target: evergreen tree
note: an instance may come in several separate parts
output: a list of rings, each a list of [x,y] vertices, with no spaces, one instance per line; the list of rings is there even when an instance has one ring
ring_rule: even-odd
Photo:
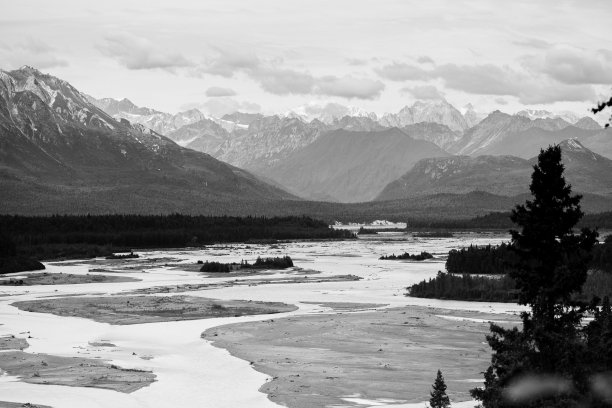
[[[431,399],[430,397],[429,403],[431,408],[448,408],[451,406],[449,398],[446,393],[447,386],[446,385],[444,379],[440,370],[438,370],[436,378],[434,383],[432,387],[433,388],[430,393]]]
[[[516,254],[509,269],[509,275],[514,279],[519,290],[519,303],[530,306],[530,312],[522,313],[523,329],[506,329],[493,325],[487,340],[494,352],[491,363],[485,377],[485,388],[472,390],[472,396],[481,401],[485,408],[516,406],[517,401],[507,401],[504,391],[509,386],[527,375],[539,375],[557,378],[572,384],[572,392],[563,393],[559,391],[537,394],[528,400],[520,401],[520,405],[526,407],[575,407],[587,392],[589,384],[588,350],[580,324],[589,306],[572,301],[572,294],[579,292],[586,279],[591,250],[596,241],[597,233],[584,228],[580,234],[574,234],[573,229],[583,214],[580,208],[580,196],[571,194],[571,187],[567,184],[563,175],[564,168],[561,162],[561,150],[559,146],[552,146],[538,154],[538,162],[534,167],[530,189],[534,198],[512,210],[511,220],[520,227],[520,231],[511,231],[513,244],[509,247]]]

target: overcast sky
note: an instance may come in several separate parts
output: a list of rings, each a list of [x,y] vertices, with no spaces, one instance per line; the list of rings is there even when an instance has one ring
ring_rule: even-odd
[[[394,112],[418,99],[445,98],[459,108],[470,102],[481,112],[498,109],[512,113],[524,107],[574,111],[584,115],[595,101],[610,95],[612,84],[612,2],[608,0],[563,1],[423,0],[366,0],[246,0],[98,1],[0,0],[0,69],[14,69],[27,64],[71,82],[78,89],[95,97],[129,98],[136,104],[174,113],[195,106],[208,113],[219,114],[232,110],[282,112],[303,104],[334,102],[361,107],[378,113]]]

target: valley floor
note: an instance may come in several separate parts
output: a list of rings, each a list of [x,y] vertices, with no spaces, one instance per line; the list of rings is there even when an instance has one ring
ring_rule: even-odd
[[[466,233],[450,238],[417,238],[390,234],[349,241],[299,242],[270,245],[222,245],[199,249],[141,252],[139,260],[93,260],[46,263],[47,274],[106,275],[134,278],[123,282],[14,286],[0,286],[0,337],[13,335],[29,344],[22,352],[37,363],[47,357],[88,359],[121,369],[151,372],[156,380],[147,386],[123,392],[75,383],[60,385],[27,382],[0,360],[0,368],[7,372],[0,379],[0,401],[38,404],[54,407],[157,407],[180,406],[239,407],[275,407],[282,403],[290,407],[316,407],[423,406],[438,368],[446,375],[451,399],[465,402],[456,406],[472,406],[466,390],[479,385],[490,354],[484,342],[489,320],[516,321],[515,313],[523,309],[517,305],[417,299],[404,296],[406,286],[435,275],[444,266],[443,257],[450,249],[473,244],[499,243],[509,238],[503,235]],[[196,260],[230,262],[290,254],[297,268],[250,275],[205,275],[196,271]],[[386,262],[378,259],[381,255],[407,252],[432,252],[434,260],[421,262]],[[270,305],[257,302],[280,302],[258,315],[235,313],[227,306]],[[158,308],[168,298],[172,307]]]

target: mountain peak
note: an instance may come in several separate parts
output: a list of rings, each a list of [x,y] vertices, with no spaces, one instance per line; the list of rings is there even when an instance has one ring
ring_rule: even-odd
[[[390,127],[394,126],[401,127],[421,122],[432,122],[446,125],[454,131],[462,132],[469,128],[469,126],[461,112],[446,100],[445,100],[416,101],[412,106],[405,106],[396,114],[386,114],[380,119],[380,123],[384,126]]]
[[[31,66],[27,65],[23,65],[17,70],[19,71],[26,72],[34,74],[43,74],[39,70]]]
[[[487,121],[505,119],[509,118],[513,115],[510,115],[499,110],[495,110],[488,115],[483,120],[483,122]]]
[[[586,117],[586,116],[578,120],[574,125],[574,126],[582,129],[593,130],[597,130],[602,129],[602,126],[593,119],[590,117]]]
[[[528,118],[532,120],[539,119],[562,119],[571,124],[574,124],[579,121],[580,118],[574,113],[569,111],[553,112],[541,109],[525,109],[516,113],[515,115],[524,117]]]
[[[453,106],[444,98],[440,98],[438,99],[422,100],[418,100],[414,102],[413,107],[418,106]]]

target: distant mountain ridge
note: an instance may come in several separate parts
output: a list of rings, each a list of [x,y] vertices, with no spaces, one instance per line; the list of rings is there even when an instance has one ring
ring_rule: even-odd
[[[513,115],[497,111],[485,116],[468,103],[463,109],[463,113],[444,100],[415,103],[400,110],[397,114],[388,114],[379,118],[374,114],[336,104],[330,104],[319,107],[311,105],[284,115],[268,116],[238,112],[218,118],[204,118],[171,131],[167,136],[183,146],[210,154],[223,161],[248,170],[304,198],[353,202],[371,199],[399,174],[391,171],[390,176],[376,178],[364,175],[366,181],[358,188],[346,182],[345,176],[330,176],[335,172],[347,171],[343,160],[336,160],[312,169],[304,167],[299,175],[290,167],[301,160],[317,162],[317,157],[306,158],[318,149],[318,140],[340,129],[360,133],[358,138],[345,141],[349,145],[358,139],[363,143],[364,131],[373,139],[370,149],[377,143],[381,144],[377,149],[389,149],[383,145],[392,139],[377,137],[391,126],[400,126],[401,131],[412,139],[430,142],[441,149],[434,156],[453,154],[461,156],[515,156],[526,160],[536,155],[541,148],[572,138],[579,138],[587,147],[592,146],[605,155],[612,154],[612,142],[600,135],[602,128],[592,118],[557,114],[545,111],[523,111]],[[388,158],[379,155],[369,170],[377,174],[388,170],[386,161],[394,162],[394,156],[390,149]],[[427,151],[420,151],[411,156],[411,165],[434,154]],[[314,173],[326,171],[330,179],[325,181]],[[364,187],[374,178],[382,185]],[[525,182],[524,178],[516,182],[516,191],[522,191],[519,184]],[[490,189],[496,194],[508,186],[500,185],[500,190]],[[355,115],[337,116],[349,112]],[[328,158],[322,150],[319,154]],[[306,174],[306,168],[314,174]],[[512,168],[504,168],[512,174]],[[405,148],[398,144],[395,149]],[[345,151],[353,151],[348,146]]]
[[[269,167],[261,168],[257,173],[274,180],[298,196],[308,199],[345,202],[357,202],[368,201],[376,197],[385,185],[406,172],[422,157],[447,156],[446,152],[431,142],[415,139],[396,127],[379,131],[350,131],[339,129],[322,134],[313,142]]]
[[[184,126],[205,119],[205,115],[197,109],[193,109],[173,114],[162,112],[149,108],[136,106],[129,99],[125,98],[119,101],[111,98],[96,99],[90,96],[86,96],[88,101],[111,116],[116,120],[125,119],[133,123],[142,125],[160,134],[166,136]]]
[[[324,105],[306,105],[281,115],[265,116],[261,114],[237,112],[225,115],[221,118],[208,117],[194,109],[174,115],[136,106],[127,99],[119,101],[106,98],[98,100],[90,98],[96,105],[117,119],[123,118],[145,126],[169,137],[178,143],[193,149],[205,152],[239,166],[245,166],[248,161],[240,151],[243,147],[235,138],[257,139],[256,135],[248,133],[259,133],[261,138],[262,125],[248,129],[253,122],[263,122],[271,127],[270,133],[278,132],[274,128],[284,127],[280,122],[297,120],[303,123],[301,127],[308,135],[300,135],[292,131],[292,137],[288,138],[280,134],[277,143],[267,140],[268,152],[260,151],[256,156],[265,160],[267,156],[277,156],[279,152],[293,150],[315,140],[311,129],[316,128],[319,133],[339,129],[358,131],[373,131],[391,127],[406,128],[422,123],[426,123],[446,126],[454,135],[438,127],[439,134],[431,133],[433,126],[421,126],[422,134],[411,132],[412,137],[431,141],[450,153],[472,155],[485,154],[518,154],[512,151],[503,151],[503,143],[512,142],[512,135],[535,128],[556,132],[570,126],[582,130],[601,131],[601,126],[590,117],[581,118],[570,112],[553,113],[545,110],[524,110],[512,115],[496,111],[487,115],[476,111],[473,105],[468,104],[460,111],[445,100],[417,101],[411,106],[406,106],[397,113],[388,113],[381,116],[354,107],[331,103]],[[553,136],[548,139],[557,141],[591,134],[578,132],[574,135]],[[534,149],[517,153],[522,157],[529,157]],[[211,121],[216,123],[223,131],[211,125]],[[601,144],[601,139],[598,144],[592,144],[598,150]],[[191,126],[194,122],[203,122],[199,125]],[[182,125],[189,128],[181,130]],[[608,155],[606,147],[603,153]],[[238,151],[232,152],[234,146]],[[198,134],[198,128],[203,130]]]
[[[496,110],[475,126],[467,130],[457,142],[448,148],[449,153],[472,156],[488,154],[493,155],[499,155],[510,154],[525,158],[530,157],[537,153],[539,149],[553,143],[557,143],[569,138],[578,138],[602,131],[601,127],[589,118],[584,118],[572,124],[558,117],[552,118],[538,118],[532,119],[522,115],[510,115]]]
[[[485,155],[481,156],[458,156],[424,159],[419,162],[409,171],[397,180],[387,185],[376,200],[391,200],[442,193],[463,194],[475,191],[482,191],[497,195],[512,196],[528,192],[532,170],[537,158],[525,159],[513,156],[500,156]],[[606,158],[593,152],[573,138],[560,143],[568,182],[572,185],[574,191],[612,197],[612,160]]]
[[[575,124],[577,122],[581,119],[579,116],[572,112],[564,111],[555,113],[545,110],[529,109],[525,109],[516,113],[517,116],[521,116],[526,117],[533,120],[536,119],[561,119],[571,124]]]

